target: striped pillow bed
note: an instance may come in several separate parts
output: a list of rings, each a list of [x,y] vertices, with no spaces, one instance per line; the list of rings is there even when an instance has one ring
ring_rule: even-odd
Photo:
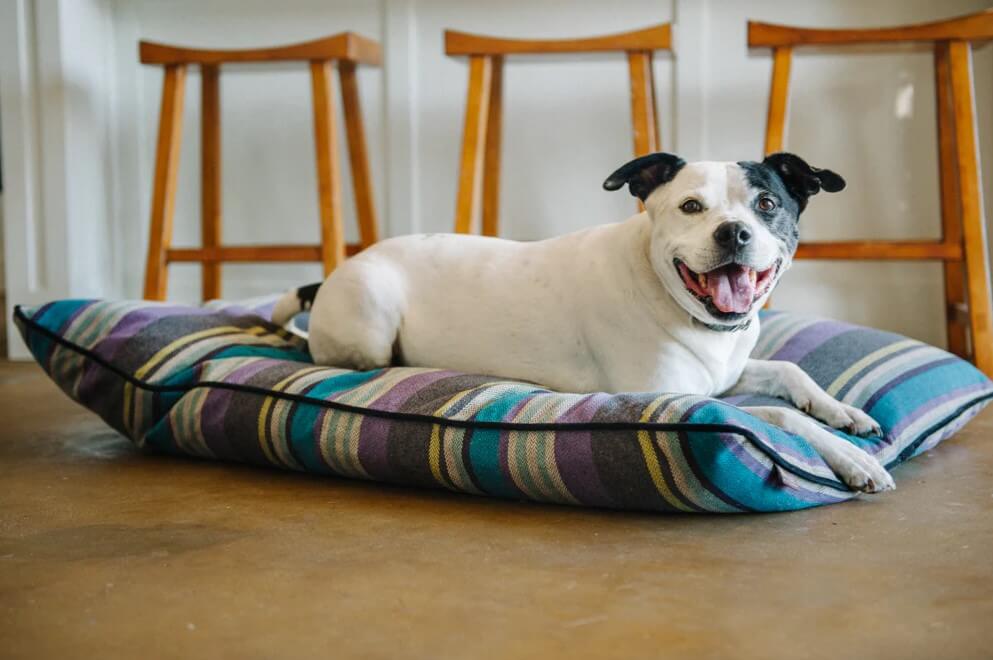
[[[667,393],[562,394],[530,384],[437,369],[395,368],[361,372],[313,366],[303,341],[266,321],[266,308],[225,305],[201,308],[144,302],[66,300],[15,312],[15,320],[35,359],[69,396],[92,410],[139,446],[157,451],[515,499],[663,512],[787,511],[844,501],[854,496],[803,440],[742,412],[737,404],[786,403],[757,396],[735,396],[723,400]],[[971,365],[939,349],[893,334],[829,320],[766,312],[755,357],[794,361],[831,394],[870,413],[883,426],[885,438],[863,439],[842,435],[891,467],[937,445],[960,428],[993,397],[993,383]]]

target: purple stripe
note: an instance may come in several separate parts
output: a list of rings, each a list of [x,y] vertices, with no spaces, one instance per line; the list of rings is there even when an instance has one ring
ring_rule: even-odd
[[[139,308],[125,314],[109,332],[97,340],[92,349],[95,354],[112,363],[118,352],[125,349],[129,341],[143,329],[161,318],[178,314],[187,315],[202,315],[211,312],[197,308],[174,306],[156,306]],[[99,381],[103,368],[93,361],[88,360],[84,366],[84,372],[80,381],[79,392],[90,389]]]
[[[557,468],[568,491],[583,504],[596,506],[613,507],[617,506],[608,493],[600,478],[592,449],[592,431],[573,432],[560,431],[555,434],[554,451]],[[599,393],[586,396],[554,421],[561,423],[579,423],[592,421],[605,401],[611,399],[610,395]]]
[[[501,431],[499,435],[498,448],[498,461],[502,475],[508,485],[523,498],[530,498],[520,487],[515,480],[511,471],[509,456],[509,439],[510,431]],[[508,411],[502,419],[510,421],[514,419],[526,405],[532,401],[540,392],[531,392],[518,400]]]
[[[806,466],[810,465],[811,459],[816,459],[820,457],[815,451],[813,455],[803,453],[803,451],[788,444],[775,442],[767,433],[753,428],[749,429],[762,440],[778,454],[788,459],[792,464],[798,464],[798,468],[810,471]],[[758,420],[762,423],[776,429],[789,436],[795,435],[777,427],[763,420]],[[819,423],[816,419],[812,419],[815,423]]]
[[[738,511],[747,511],[751,508],[739,502],[725,492],[712,482],[697,461],[690,447],[689,432],[677,432],[678,444],[681,449],[686,464],[701,487],[726,504],[731,508]],[[687,423],[694,413],[710,403],[705,399],[692,404],[685,410],[680,418],[680,422]]]
[[[907,460],[933,448],[953,435],[986,407],[988,401],[975,404],[945,426],[933,433],[918,446],[911,456],[901,460]]]
[[[721,442],[747,469],[767,483],[771,473],[785,469],[772,462],[770,467],[763,465],[743,447],[743,443],[750,442],[746,437],[722,433],[718,435]],[[821,504],[838,502],[851,498],[842,496],[834,496],[827,494],[796,487],[789,484],[781,478],[779,482],[783,488],[802,501]],[[793,477],[802,481],[802,477],[794,474]],[[741,437],[740,442],[733,439],[735,437]]]
[[[98,301],[92,301],[75,309],[72,313],[62,324],[59,328],[54,328],[51,330],[58,335],[63,336],[72,323],[85,311],[93,307]],[[49,354],[45,357],[45,361],[42,365],[46,372],[51,374],[54,367],[52,360],[58,348],[66,349],[58,344],[53,342]],[[87,363],[85,360],[81,366],[85,373]]]
[[[267,321],[271,321],[273,310],[275,306],[275,300],[256,307],[255,307],[250,310],[251,312],[260,316]]]
[[[389,419],[367,416],[361,420],[358,451],[359,462],[371,477],[383,479],[390,477],[389,454],[389,432],[393,422]],[[367,406],[379,410],[400,411],[406,401],[422,389],[439,380],[453,375],[449,370],[415,375],[400,382]]]
[[[971,394],[982,391],[988,391],[990,383],[979,383],[973,385],[952,390],[940,396],[930,399],[908,414],[901,416],[900,422],[892,427],[887,435],[891,438],[897,438],[905,429],[942,404],[960,397],[966,397]]]
[[[849,325],[832,321],[821,321],[800,331],[786,342],[770,359],[775,360],[783,360],[797,363],[810,353],[832,338],[845,332],[851,331],[855,328]]]
[[[897,377],[887,383],[874,393],[862,407],[865,412],[869,414],[874,405],[884,396],[890,391],[902,383],[923,373],[940,367],[948,364],[960,362],[960,358],[953,356],[948,357],[931,362],[923,364],[912,370],[900,373]]]
[[[128,313],[101,339],[94,349],[96,354],[108,360],[112,360],[120,348],[141,331],[153,323],[167,317],[179,315],[186,316],[201,316],[217,312],[213,310],[176,306],[154,306],[135,309]]]
[[[42,305],[37,308],[30,310],[29,318],[39,324],[44,324],[38,319],[43,315],[54,305],[54,302],[50,302]]]
[[[768,480],[770,468],[765,467],[746,450],[743,445],[752,441],[744,435],[718,433],[721,441],[747,469],[764,481]],[[684,454],[688,463],[693,469],[699,481],[722,500],[740,509],[748,510],[750,507],[736,501],[719,488],[695,466],[686,441]],[[773,442],[767,434],[751,427],[747,427],[776,454],[796,459],[803,464],[812,457],[796,453],[790,446]],[[847,498],[835,498],[815,492],[789,486],[783,482],[785,488],[805,501],[822,503],[840,501]],[[700,401],[689,408],[680,420],[687,423],[694,412],[710,402]],[[773,473],[776,469],[786,469],[779,466],[770,458]],[[733,435],[740,438],[740,443],[729,439]],[[764,451],[756,446],[756,449],[765,455]],[[804,478],[794,474],[793,476],[801,480]],[[777,427],[765,423],[772,428]],[[688,434],[683,433],[684,438]]]
[[[811,458],[820,456],[814,452],[814,457],[792,445],[774,441],[771,436],[761,429],[765,427],[772,428],[788,436],[797,435],[789,433],[782,429],[753,415],[746,410],[737,407],[733,412],[743,412],[749,414],[760,426],[756,428],[752,426],[745,426],[746,429],[752,432],[762,440],[778,454],[789,458],[794,463],[803,465],[809,464]],[[730,423],[740,423],[732,418],[725,420]],[[790,410],[798,410],[791,406],[780,406]],[[819,423],[817,419],[811,418],[815,423]],[[683,421],[687,420],[689,416],[685,415]],[[722,400],[721,402],[727,404],[728,402]]]
[[[231,390],[211,388],[208,393],[199,413],[199,422],[202,433],[212,450],[218,451],[223,455],[230,455],[233,444],[228,441],[224,426],[228,405],[235,392]],[[252,377],[273,364],[272,360],[259,360],[237,368],[225,377],[222,381],[227,383],[242,384],[247,383]],[[222,439],[226,447],[217,447],[217,439]]]

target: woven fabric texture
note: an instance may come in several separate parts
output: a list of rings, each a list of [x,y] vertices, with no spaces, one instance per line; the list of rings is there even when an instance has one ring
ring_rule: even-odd
[[[140,447],[166,452],[363,479],[546,502],[668,512],[732,512],[793,510],[843,501],[854,496],[804,440],[748,415],[738,405],[787,404],[759,396],[738,396],[723,400],[671,393],[560,394],[532,384],[436,369],[393,368],[364,372],[313,366],[303,341],[268,322],[265,306],[216,305],[202,308],[143,302],[67,300],[15,312],[15,321],[38,363],[69,396],[92,410]],[[829,320],[772,311],[762,316],[762,335],[753,357],[794,361],[833,396],[867,411],[884,427],[884,438],[862,439],[834,432],[877,456],[889,468],[937,445],[961,427],[993,397],[993,383],[968,363],[937,348],[894,334]]]

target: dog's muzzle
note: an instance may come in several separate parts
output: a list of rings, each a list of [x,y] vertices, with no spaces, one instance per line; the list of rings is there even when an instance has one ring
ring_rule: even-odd
[[[736,317],[749,312],[755,302],[768,292],[775,278],[782,260],[777,260],[770,268],[760,271],[748,266],[736,263],[726,264],[706,272],[699,273],[690,269],[682,260],[676,259],[674,263],[687,290],[710,309],[711,304],[721,315],[730,315]]]

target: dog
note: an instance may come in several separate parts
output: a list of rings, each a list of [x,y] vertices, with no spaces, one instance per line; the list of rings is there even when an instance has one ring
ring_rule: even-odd
[[[533,382],[554,390],[575,393],[661,391],[710,396],[748,392],[780,397],[812,417],[783,406],[745,407],[751,414],[806,439],[850,489],[871,494],[895,488],[893,478],[873,456],[823,428],[810,417],[857,435],[882,434],[879,426],[869,415],[830,396],[794,363],[750,359],[760,333],[758,312],[791,263],[799,240],[798,220],[814,193],[842,191],[846,181],[833,171],[813,167],[793,153],[776,153],[759,162],[689,162],[669,153],[655,153],[627,162],[604,181],[606,191],[628,188],[645,210],[620,223],[602,225],[542,241],[523,242],[469,235],[443,234],[412,235],[383,240],[343,263],[323,282],[287,292],[274,306],[273,321],[283,325],[300,310],[311,309],[309,345],[316,364],[365,370],[396,365],[435,367]]]

